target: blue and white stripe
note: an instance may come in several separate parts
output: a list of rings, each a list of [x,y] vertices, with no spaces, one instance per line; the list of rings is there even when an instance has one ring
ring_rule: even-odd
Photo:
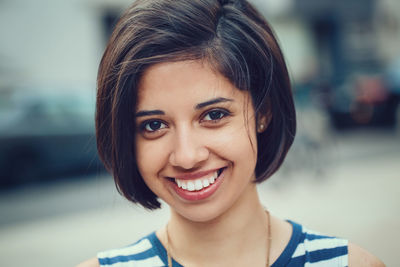
[[[343,239],[327,236],[307,229],[296,223],[289,221],[293,225],[293,230],[291,238],[285,249],[271,267],[281,267],[285,266],[292,267],[306,266],[307,267],[348,267],[348,241]],[[98,258],[100,266],[117,267],[156,267],[167,266],[167,256],[166,251],[154,232],[132,245],[119,249],[115,249],[98,253]],[[181,267],[183,266],[173,260],[173,267]]]
[[[297,246],[291,258],[291,262],[296,266],[319,267],[341,266],[345,267],[348,266],[348,252],[347,248],[348,244],[348,240],[323,235],[317,232],[311,231],[301,226],[301,234],[297,244]],[[299,265],[301,263],[304,265]]]
[[[130,246],[125,247],[120,249],[115,249],[103,252],[98,253],[97,256],[101,267],[102,266],[108,266],[112,265],[114,267],[129,267],[133,266],[150,267],[160,267],[165,265],[159,256],[154,253],[153,245],[148,238],[145,238],[140,240],[136,243]]]

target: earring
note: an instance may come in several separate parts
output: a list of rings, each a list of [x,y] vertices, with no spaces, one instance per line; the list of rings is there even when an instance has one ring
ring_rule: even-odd
[[[265,125],[264,124],[260,124],[259,127],[258,131],[259,133],[263,132]]]

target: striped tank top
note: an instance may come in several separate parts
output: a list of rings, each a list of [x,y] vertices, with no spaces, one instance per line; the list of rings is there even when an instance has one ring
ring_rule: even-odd
[[[343,239],[323,235],[313,231],[308,230],[295,222],[289,221],[293,228],[292,234],[289,242],[283,252],[270,267],[282,267],[286,266],[291,267],[303,266],[316,267],[331,267],[335,266],[348,267],[348,241]],[[97,257],[101,266],[124,267],[163,267],[168,266],[167,261],[167,254],[165,249],[154,232],[149,235],[144,237],[135,243],[129,246],[98,253]],[[173,267],[182,267],[182,265],[172,259],[173,263]]]

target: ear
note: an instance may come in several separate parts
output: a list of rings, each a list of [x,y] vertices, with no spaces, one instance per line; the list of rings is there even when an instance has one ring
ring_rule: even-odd
[[[261,133],[265,131],[267,128],[272,118],[272,116],[271,112],[267,111],[269,112],[263,113],[258,113],[257,118],[257,133]]]

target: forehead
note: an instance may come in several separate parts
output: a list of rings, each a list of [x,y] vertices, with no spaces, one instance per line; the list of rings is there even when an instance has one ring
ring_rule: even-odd
[[[138,88],[138,100],[137,109],[144,108],[151,108],[147,105],[177,104],[183,100],[188,103],[195,102],[202,102],[214,97],[227,97],[236,99],[244,97],[245,92],[238,90],[229,80],[219,73],[215,71],[206,63],[199,61],[179,61],[177,62],[169,62],[156,64],[147,69],[141,79]]]

